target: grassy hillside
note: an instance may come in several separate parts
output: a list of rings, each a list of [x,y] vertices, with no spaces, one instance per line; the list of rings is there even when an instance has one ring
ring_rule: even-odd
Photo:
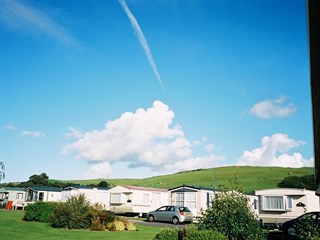
[[[170,189],[182,185],[191,185],[201,187],[219,188],[226,180],[232,179],[236,176],[244,185],[246,192],[252,192],[255,190],[269,188],[277,188],[277,184],[284,178],[288,176],[300,176],[314,174],[314,168],[292,168],[270,167],[229,166],[231,167],[223,167],[207,169],[201,169],[173,174],[140,179],[103,179],[81,180],[67,180],[64,182],[71,182],[82,185],[97,184],[103,180],[114,186],[119,185],[130,185],[150,187]]]

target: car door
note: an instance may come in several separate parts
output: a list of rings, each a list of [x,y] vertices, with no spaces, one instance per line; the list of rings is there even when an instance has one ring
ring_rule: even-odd
[[[164,215],[166,211],[167,207],[168,206],[163,206],[156,210],[155,215],[156,220],[159,221],[164,221]]]
[[[175,207],[173,206],[168,206],[166,210],[164,211],[163,216],[163,221],[171,221],[175,213]]]

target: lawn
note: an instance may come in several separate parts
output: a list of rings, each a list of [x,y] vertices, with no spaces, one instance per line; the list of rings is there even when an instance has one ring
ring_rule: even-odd
[[[68,240],[96,240],[105,239],[130,240],[135,239],[144,240],[148,240],[152,239],[155,234],[160,231],[160,227],[150,227],[138,225],[137,227],[137,231],[133,232],[123,231],[125,232],[101,232],[85,230],[73,230],[57,229],[53,228],[47,223],[26,222],[21,220],[24,214],[24,211],[16,211],[0,210],[0,227],[1,239],[6,240],[17,240],[15,239],[28,240],[40,239],[53,240],[59,239]]]

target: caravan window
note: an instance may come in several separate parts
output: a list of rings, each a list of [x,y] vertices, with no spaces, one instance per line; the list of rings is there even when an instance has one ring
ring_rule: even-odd
[[[16,199],[23,199],[23,193],[17,193]]]
[[[262,210],[269,211],[284,211],[291,210],[292,208],[292,199],[291,197],[283,196],[264,196],[262,199]]]
[[[186,193],[186,194],[185,198],[186,196],[185,206],[190,207],[188,208],[195,209],[196,207],[196,193],[192,192],[188,193]]]
[[[121,193],[111,193],[110,198],[110,203],[121,203]]]
[[[176,205],[179,206],[184,206],[184,193],[176,193]]]

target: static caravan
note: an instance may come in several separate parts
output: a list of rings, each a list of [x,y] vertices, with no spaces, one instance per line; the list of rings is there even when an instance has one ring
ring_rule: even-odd
[[[24,209],[25,203],[25,192],[23,188],[7,187],[5,187],[0,189],[0,205],[9,209],[20,209],[18,208]]]
[[[69,186],[71,187],[64,188],[62,191],[62,198],[61,198],[63,202],[67,201],[71,196],[76,196],[82,194],[84,194],[89,201],[93,204],[98,203],[104,205],[107,210],[109,210],[109,189],[105,188],[86,187],[82,186]]]
[[[131,186],[123,185],[125,186],[117,186],[109,190],[110,196],[110,211],[111,211],[117,214],[129,214],[142,216],[149,212],[149,211],[154,210],[164,205],[169,204],[169,195],[167,189],[149,188],[145,187]]]
[[[48,201],[55,202],[60,202],[61,200],[61,188],[47,187],[28,187],[24,189],[26,193],[26,201],[28,204],[34,202],[39,201],[50,202]]]
[[[259,204],[258,203],[258,198],[259,200],[258,196],[252,195],[245,195],[248,199],[248,203],[251,208],[252,212],[257,216],[259,212],[259,207],[258,209]]]
[[[282,223],[286,221],[297,217],[305,213],[305,212],[318,211],[320,210],[320,201],[318,196],[316,196],[315,191],[308,190],[304,189],[282,188],[278,188],[276,189],[271,189],[259,190],[255,191],[255,195],[258,196],[259,206],[259,211],[258,216],[263,222],[268,223]]]
[[[206,210],[210,205],[212,200],[214,197],[218,192],[216,190],[209,188],[204,188],[192,186],[188,186],[185,185],[170,189],[169,188],[170,197],[171,201],[170,204],[175,205],[188,207],[192,212],[195,217],[197,217],[201,216],[201,212]]]

